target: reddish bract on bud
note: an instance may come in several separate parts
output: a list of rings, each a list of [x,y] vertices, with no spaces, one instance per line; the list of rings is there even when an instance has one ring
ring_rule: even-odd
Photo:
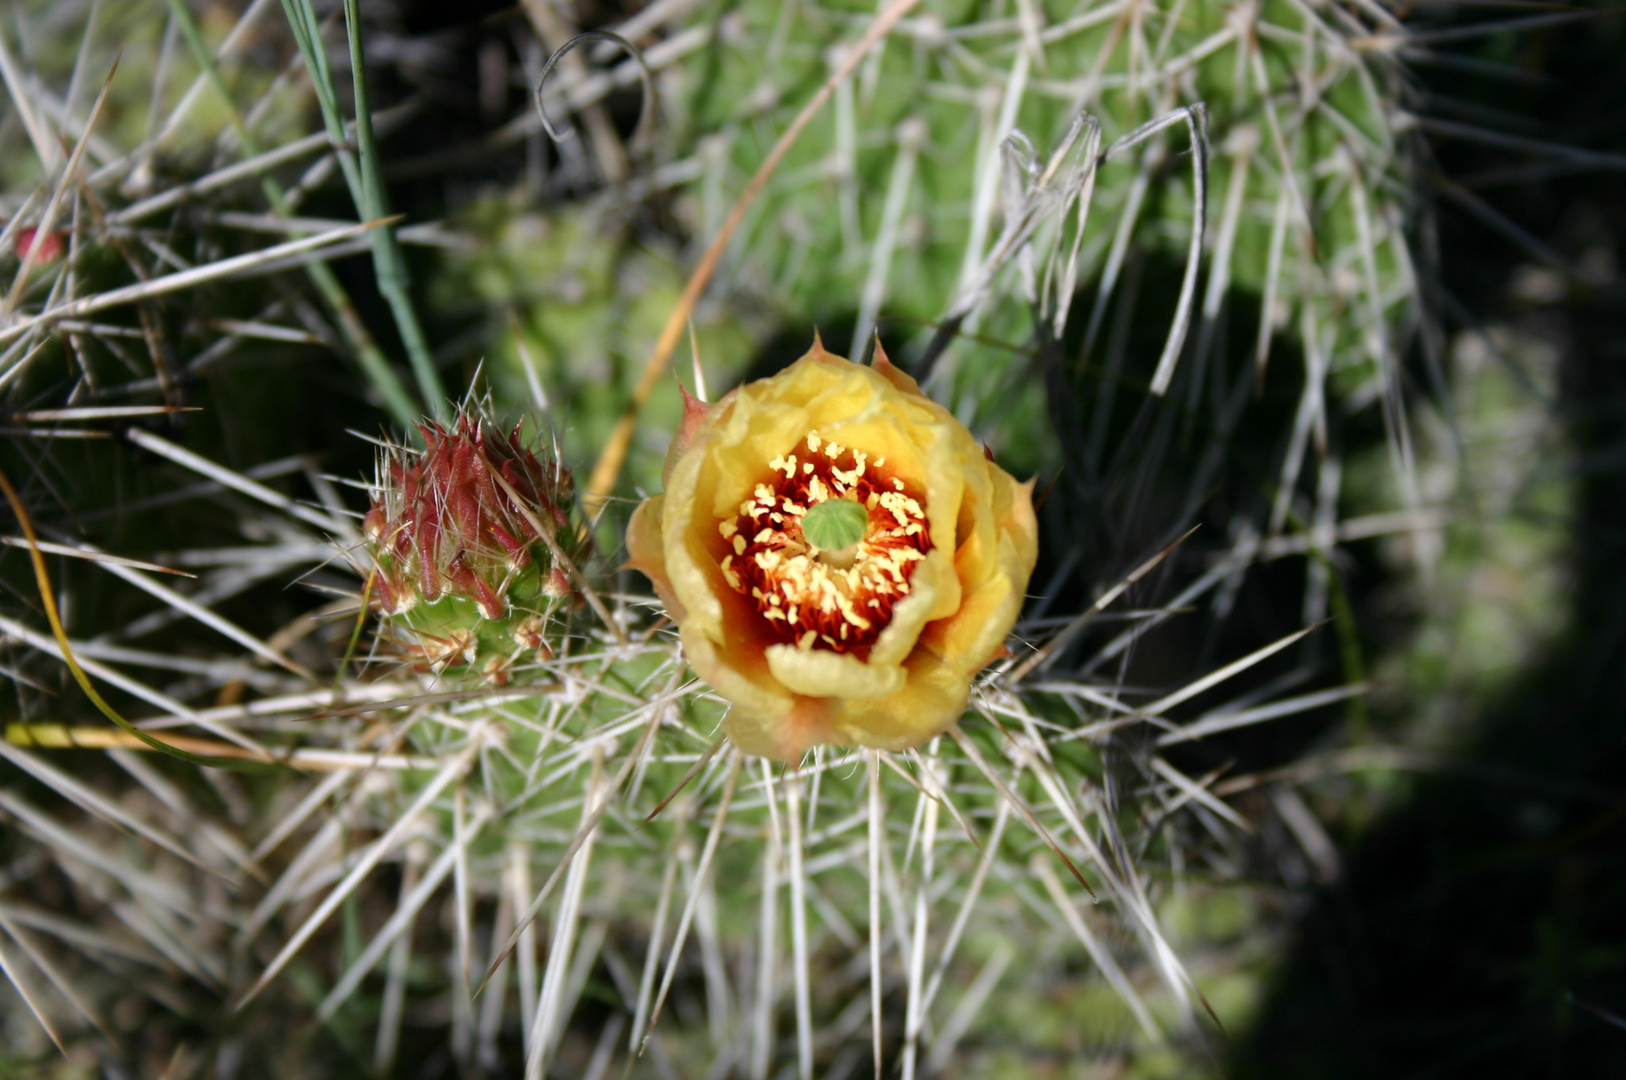
[[[362,527],[373,562],[372,595],[392,651],[419,669],[447,678],[476,679],[495,686],[508,685],[522,667],[549,661],[555,654],[549,638],[565,632],[568,613],[581,603],[573,579],[590,551],[570,520],[574,486],[569,471],[521,439],[518,425],[506,435],[479,414],[461,413],[448,426],[433,422],[422,425],[423,451],[392,446],[379,461],[374,500]]]
[[[561,569],[555,566],[544,578],[542,584],[542,593],[549,598],[556,600],[570,597],[573,591],[568,575]]]
[[[377,593],[384,613],[399,614],[450,595],[473,601],[486,619],[500,619],[509,612],[508,590],[519,574],[548,557],[542,530],[551,530],[556,543],[570,531],[568,509],[573,487],[570,473],[556,462],[542,460],[520,440],[518,425],[505,437],[491,430],[483,420],[463,413],[449,428],[434,422],[420,427],[426,446],[420,455],[401,450],[381,461],[378,494],[363,523],[378,565]],[[562,572],[556,567],[540,566],[543,589],[560,587],[552,578]]]

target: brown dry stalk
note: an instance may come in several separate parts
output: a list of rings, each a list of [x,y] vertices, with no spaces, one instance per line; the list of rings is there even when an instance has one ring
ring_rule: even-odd
[[[640,411],[664,373],[698,301],[709,284],[725,250],[749,208],[807,126],[868,53],[920,0],[892,0],[828,79],[787,128],[750,181],[690,277],[652,351],[630,401],[595,464],[581,502],[588,517],[603,504],[621,474]]]

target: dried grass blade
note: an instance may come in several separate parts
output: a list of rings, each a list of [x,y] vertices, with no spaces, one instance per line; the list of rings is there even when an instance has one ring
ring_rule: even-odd
[[[137,728],[116,711],[101,696],[72,652],[71,644],[60,618],[50,578],[34,527],[20,496],[4,472],[0,470],[0,487],[28,541],[37,587],[56,645],[79,686],[102,713],[122,728],[154,749],[195,764],[221,764],[218,760],[212,761],[180,750]]]

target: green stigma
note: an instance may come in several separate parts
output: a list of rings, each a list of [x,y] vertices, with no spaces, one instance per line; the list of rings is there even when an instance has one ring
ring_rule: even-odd
[[[819,503],[809,508],[802,517],[802,530],[807,542],[825,551],[839,552],[856,546],[865,536],[869,518],[866,508],[852,499],[832,498]]]

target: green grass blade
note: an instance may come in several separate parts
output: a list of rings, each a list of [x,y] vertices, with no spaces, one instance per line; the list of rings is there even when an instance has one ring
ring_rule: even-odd
[[[415,310],[411,302],[406,265],[393,227],[380,227],[370,235],[379,287],[390,307],[420,390],[431,414],[444,419],[448,403]],[[352,69],[356,115],[356,137],[361,176],[359,208],[365,220],[375,220],[383,215],[387,202],[379,166],[380,158],[373,132],[357,0],[346,0],[344,9]]]
[[[307,265],[307,273],[333,314],[340,330],[344,334],[369,382],[379,394],[393,419],[410,432],[421,412],[357,313],[352,302],[337,277],[326,263],[314,262]],[[183,0],[170,0],[170,7],[189,50],[226,108],[226,114],[246,156],[253,157],[261,154],[261,148],[239,113],[197,24]],[[261,186],[272,209],[281,216],[288,216],[290,210],[282,188],[272,176],[262,175]]]

